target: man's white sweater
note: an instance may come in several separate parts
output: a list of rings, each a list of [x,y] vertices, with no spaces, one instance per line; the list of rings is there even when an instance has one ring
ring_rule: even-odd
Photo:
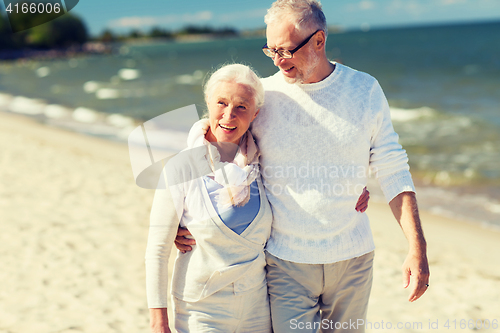
[[[331,263],[357,257],[375,249],[367,215],[355,211],[356,202],[367,181],[369,169],[375,174],[388,202],[403,191],[415,191],[409,170],[407,155],[398,142],[398,136],[393,130],[387,101],[379,84],[373,77],[337,63],[335,71],[321,82],[310,84],[288,84],[280,72],[262,80],[266,92],[265,105],[252,125],[252,131],[261,150],[261,171],[273,214],[272,232],[266,250],[281,259],[301,263],[318,264]]]

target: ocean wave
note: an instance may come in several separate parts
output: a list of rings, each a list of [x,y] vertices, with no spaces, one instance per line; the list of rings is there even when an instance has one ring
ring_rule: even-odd
[[[413,172],[417,172],[426,184],[445,186],[461,184],[477,184],[487,182],[492,182],[500,184],[500,168],[500,132],[497,126],[477,117],[471,112],[471,115],[459,114],[452,114],[427,107],[412,109],[390,108],[394,127],[399,136],[399,141],[407,151]]]
[[[118,75],[122,80],[126,80],[126,81],[138,79],[141,75],[141,71],[140,70],[127,68],[123,68],[118,71]]]
[[[396,108],[392,107],[390,108],[391,118],[392,122],[403,122],[410,121],[418,119],[427,118],[427,119],[436,116],[437,112],[433,109],[425,106],[420,108],[410,109]]]
[[[110,114],[89,108],[83,107],[72,108],[67,106],[56,104],[48,104],[45,100],[25,97],[26,96],[14,96],[10,94],[0,93],[0,111],[10,112],[32,117],[44,123],[68,129],[72,131],[103,137],[120,141],[126,141],[129,134],[139,121],[130,117],[119,114]]]
[[[204,74],[202,70],[197,70],[192,74],[186,74],[180,75],[175,78],[175,82],[179,84],[186,85],[196,85],[200,84]]]
[[[452,187],[446,187],[420,184],[420,180],[414,176],[416,183],[416,191],[419,208],[437,215],[481,225],[482,227],[500,230],[500,192],[491,187],[488,189],[472,186]],[[386,203],[385,198],[377,182],[374,178],[369,178],[367,186],[370,192],[370,198],[375,202]]]
[[[72,115],[73,119],[77,121],[82,123],[86,123],[90,124],[95,123],[99,120],[100,116],[99,112],[95,110],[83,107],[79,107],[74,110]]]
[[[35,71],[35,72],[38,77],[41,78],[45,77],[49,75],[50,75],[51,71],[50,67],[46,66],[44,66],[39,68]]]
[[[55,104],[50,104],[45,107],[44,111],[44,115],[49,118],[54,119],[60,119],[69,117],[72,112],[73,111],[69,108],[61,105]]]
[[[40,99],[36,99],[30,98],[23,96],[14,96],[10,102],[7,106],[7,109],[12,112],[17,113],[29,115],[35,115],[42,114],[44,110],[47,105],[45,101]]]

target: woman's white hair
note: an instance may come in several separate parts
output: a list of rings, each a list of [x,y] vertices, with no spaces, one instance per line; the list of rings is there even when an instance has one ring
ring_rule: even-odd
[[[328,29],[325,15],[324,15],[320,1],[316,0],[276,0],[268,10],[264,19],[267,26],[272,22],[283,19],[284,16],[290,15],[294,22],[295,27],[299,32],[305,30],[315,30],[319,29],[323,30],[326,37],[328,33]]]
[[[224,65],[214,72],[207,81],[204,86],[204,91],[205,101],[208,102],[218,84],[222,82],[232,82],[246,85],[251,89],[257,109],[260,109],[264,103],[264,89],[258,75],[248,66],[241,64],[231,64],[227,65]]]

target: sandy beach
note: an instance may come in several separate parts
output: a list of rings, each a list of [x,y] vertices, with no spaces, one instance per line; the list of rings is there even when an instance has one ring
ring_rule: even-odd
[[[130,165],[127,146],[42,125],[24,117],[0,112],[0,263],[0,333],[64,333],[149,332],[145,288],[144,256],[153,191],[142,189],[135,185]],[[374,282],[367,321],[367,332],[467,332],[488,323],[491,329],[479,329],[480,332],[500,332],[500,233],[494,230],[421,212],[428,244],[431,278],[429,291],[415,303],[408,303],[408,291],[403,289],[400,268],[407,252],[407,243],[387,205],[371,202],[368,210],[376,243]]]

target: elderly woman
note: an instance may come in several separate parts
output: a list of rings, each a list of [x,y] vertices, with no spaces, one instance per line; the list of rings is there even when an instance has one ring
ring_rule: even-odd
[[[169,332],[167,314],[167,269],[169,255],[179,226],[188,228],[197,242],[192,251],[185,253],[179,252],[175,264],[172,281],[172,290],[176,329],[180,332],[203,332],[216,330],[222,332],[271,332],[271,327],[265,271],[264,247],[270,233],[272,214],[261,180],[258,167],[259,151],[248,128],[257,115],[264,101],[264,91],[259,79],[251,69],[244,65],[234,64],[219,68],[206,83],[204,92],[210,118],[195,123],[188,136],[188,148],[169,161],[165,169],[169,189],[156,191],[151,214],[151,225],[146,256],[147,289],[152,332]]]
[[[264,90],[258,77],[249,67],[238,64],[223,66],[213,74],[207,82],[204,90],[208,111],[208,118],[195,123],[188,136],[188,148],[171,159],[164,169],[165,173],[160,182],[168,182],[168,189],[156,191],[151,214],[151,223],[146,258],[147,295],[153,333],[169,332],[167,310],[167,292],[168,260],[179,226],[187,228],[196,241],[191,250],[178,252],[174,268],[171,291],[174,305],[175,327],[178,332],[271,332],[270,310],[266,284],[264,247],[270,234],[272,215],[259,172],[258,162],[259,151],[248,128],[257,115],[264,102]],[[362,196],[356,208],[360,210],[367,201],[367,196]]]

